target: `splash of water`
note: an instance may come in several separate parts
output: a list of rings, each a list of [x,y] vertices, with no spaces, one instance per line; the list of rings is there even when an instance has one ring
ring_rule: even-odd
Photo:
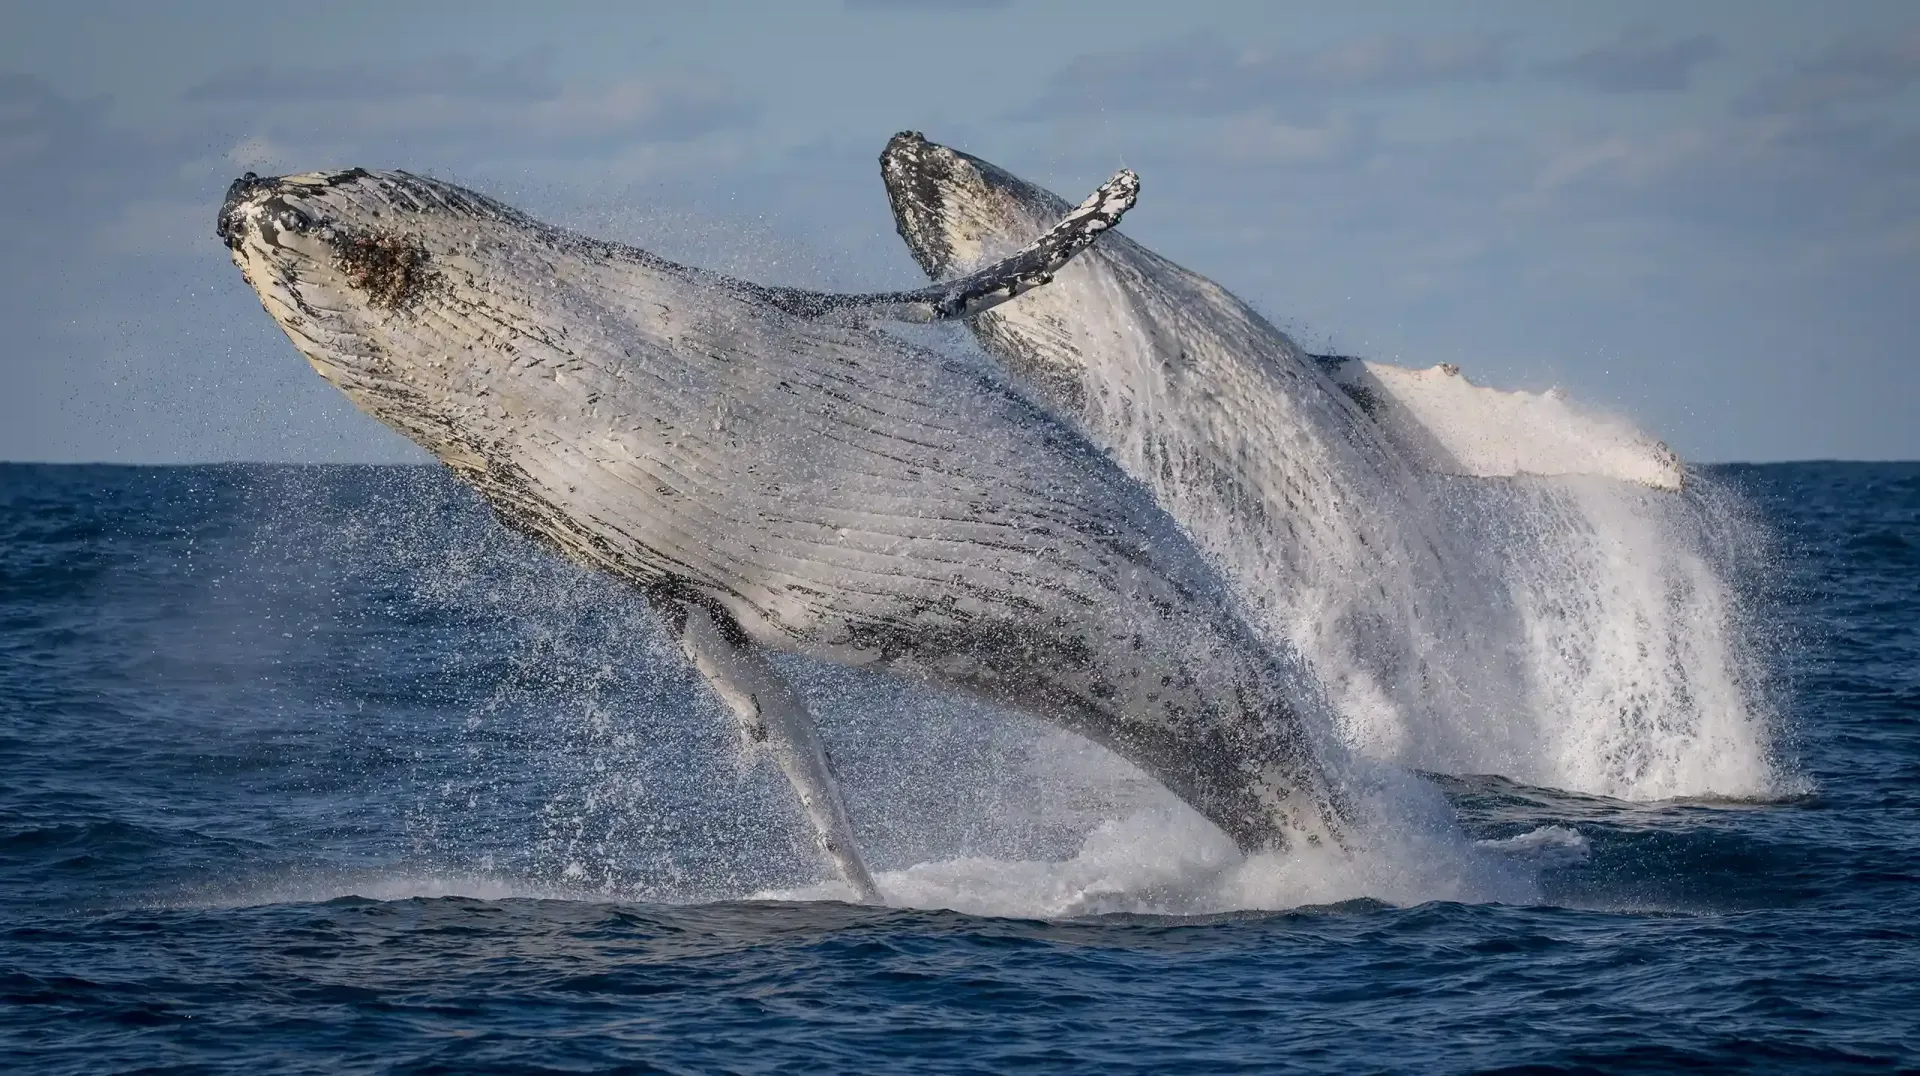
[[[1112,356],[1086,370],[1087,423],[1132,474],[1141,475],[1236,588],[1253,623],[1305,663],[1327,704],[1330,739],[1361,757],[1440,772],[1493,774],[1583,793],[1644,800],[1707,795],[1763,799],[1789,790],[1772,752],[1774,718],[1743,592],[1751,566],[1736,559],[1764,543],[1735,495],[1695,472],[1679,492],[1587,476],[1468,478],[1439,476],[1310,370],[1214,363],[1207,407],[1182,407],[1150,341],[1115,331]],[[1558,395],[1497,394],[1509,421],[1490,422],[1471,392],[1427,398],[1425,419],[1473,429],[1477,448],[1488,458],[1527,460],[1544,430],[1560,456],[1614,452],[1620,438],[1658,445],[1622,420],[1593,416]]]
[[[1517,655],[1522,674],[1514,711],[1481,719],[1507,723],[1499,736],[1511,749],[1497,756],[1462,751],[1447,770],[1499,774],[1529,783],[1624,799],[1651,800],[1688,796],[1765,797],[1787,791],[1772,756],[1772,719],[1751,621],[1727,546],[1752,547],[1751,526],[1731,492],[1696,474],[1679,495],[1599,479],[1524,480],[1461,492],[1455,512],[1457,530],[1491,552],[1497,579],[1482,593],[1506,621],[1497,643]]]
[[[1346,849],[1306,848],[1242,857],[1234,845],[1196,813],[1168,796],[1095,824],[1074,853],[1062,859],[1006,859],[976,855],[921,862],[879,874],[876,881],[891,905],[1003,916],[1055,918],[1110,914],[1199,915],[1332,904],[1365,899],[1406,906],[1432,901],[1535,903],[1541,898],[1536,879],[1542,870],[1584,862],[1586,842],[1575,832],[1550,826],[1498,842],[1472,842],[1461,836],[1444,801],[1430,788],[1397,771],[1375,770],[1375,784],[1358,791],[1356,828]],[[848,899],[851,893],[838,881],[756,894],[761,899]]]

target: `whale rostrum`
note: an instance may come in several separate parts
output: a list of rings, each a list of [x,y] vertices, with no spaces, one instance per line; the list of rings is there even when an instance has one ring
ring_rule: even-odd
[[[906,342],[872,321],[973,315],[1044,282],[1131,206],[1138,180],[1124,172],[1014,256],[948,284],[908,292],[847,296],[765,287],[667,261],[639,249],[546,226],[486,197],[436,179],[356,169],[235,182],[217,226],[245,280],[313,368],[366,412],[425,447],[479,494],[507,525],[644,592],[751,739],[767,743],[791,780],[828,856],[863,900],[877,897],[827,760],[801,699],[762,651],[888,670],[1007,705],[1095,740],[1140,767],[1250,851],[1339,840],[1342,812],[1301,713],[1316,703],[1291,659],[1260,642],[1186,537],[1139,486],[1068,426],[971,363]]]

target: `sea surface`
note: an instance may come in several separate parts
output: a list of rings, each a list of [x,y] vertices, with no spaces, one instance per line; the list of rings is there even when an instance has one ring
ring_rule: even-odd
[[[1766,644],[1776,796],[1631,802],[1525,785],[1495,774],[1404,776],[1399,794],[1423,820],[1363,872],[1312,859],[1236,865],[1211,834],[1106,755],[1034,724],[874,676],[788,664],[822,717],[865,846],[896,908],[837,902],[777,771],[750,755],[633,596],[514,539],[441,471],[423,467],[117,467],[0,465],[0,1070],[32,1072],[1004,1071],[1559,1072],[1920,1070],[1920,464],[1809,463],[1710,469],[1750,507],[1768,549],[1739,582]]]

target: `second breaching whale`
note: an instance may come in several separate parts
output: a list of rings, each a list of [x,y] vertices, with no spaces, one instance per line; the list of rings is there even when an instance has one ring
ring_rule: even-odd
[[[1210,280],[1117,233],[1062,270],[1050,288],[968,320],[977,339],[1045,405],[1073,422],[1152,491],[1239,592],[1261,628],[1304,654],[1335,701],[1344,738],[1362,753],[1423,769],[1497,773],[1586,792],[1629,797],[1764,793],[1770,774],[1764,712],[1751,698],[1737,605],[1705,548],[1699,516],[1718,511],[1665,445],[1624,422],[1579,409],[1557,393],[1505,392],[1473,385],[1449,365],[1422,370],[1309,353],[1244,302]],[[1016,248],[1065,205],[1053,194],[981,159],[904,132],[887,144],[880,164],[901,237],[930,277],[946,280]]]
[[[541,224],[480,194],[420,176],[355,169],[235,182],[217,226],[245,280],[310,364],[361,408],[431,451],[515,529],[642,590],[678,630],[683,648],[756,738],[774,744],[834,863],[863,898],[877,896],[807,711],[762,650],[894,671],[1014,707],[1099,742],[1141,768],[1250,851],[1338,841],[1344,823],[1300,707],[1313,703],[1296,670],[1247,628],[1204,561],[1145,493],[1066,425],[974,367],[901,340],[870,323],[890,316],[921,320],[970,314],[1037,286],[1119,219],[1138,183],[1124,172],[1020,254],[956,283],[905,294],[842,296],[754,285]]]

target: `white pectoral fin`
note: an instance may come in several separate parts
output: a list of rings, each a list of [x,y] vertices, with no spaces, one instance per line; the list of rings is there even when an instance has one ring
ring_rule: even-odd
[[[884,902],[857,848],[846,806],[816,727],[799,694],[758,649],[721,628],[707,608],[687,603],[678,636],[683,652],[742,724],[747,740],[771,753],[794,789],[813,827],[817,843],[862,903]]]
[[[1369,413],[1393,442],[1424,466],[1439,472],[1482,477],[1588,475],[1606,477],[1675,492],[1683,487],[1684,467],[1672,449],[1624,420],[1576,409],[1557,389],[1542,393],[1501,390],[1475,385],[1450,364],[1418,369],[1343,357],[1313,356],[1323,371]]]
[[[1055,273],[1115,226],[1135,203],[1141,186],[1137,174],[1123,168],[1032,243],[1007,257],[954,280],[907,292],[867,294],[839,294],[747,285],[753,295],[790,313],[813,318],[839,315],[857,318],[871,317],[919,323],[971,317],[1051,282]]]

